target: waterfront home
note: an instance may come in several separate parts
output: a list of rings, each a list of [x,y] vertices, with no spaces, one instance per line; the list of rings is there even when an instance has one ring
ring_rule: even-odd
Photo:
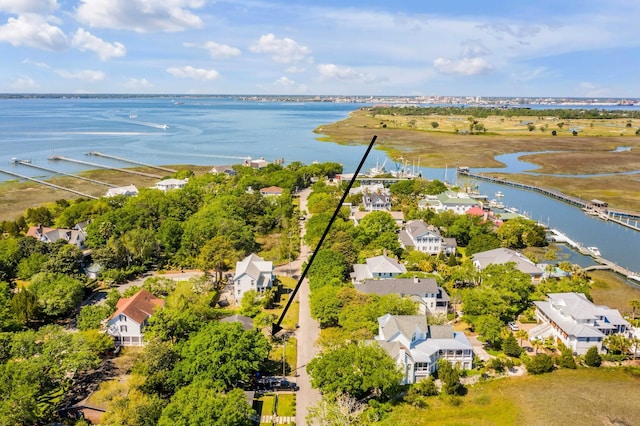
[[[367,294],[374,294],[379,295],[396,294],[402,297],[406,297],[418,303],[419,312],[423,315],[446,315],[448,311],[450,299],[448,294],[442,287],[438,286],[436,280],[432,278],[395,278],[383,280],[366,280],[361,284],[355,284],[353,288]]]
[[[128,298],[121,298],[116,305],[116,310],[107,322],[107,333],[114,337],[115,344],[121,346],[141,346],[144,344],[143,337],[143,330],[154,311],[164,306],[164,300],[157,298],[145,289],[142,289],[134,295]]]
[[[408,222],[398,235],[401,247],[405,248],[413,248],[421,252],[433,255],[437,255],[445,249],[445,242],[438,228],[432,225],[427,225],[423,220],[413,220]]]
[[[260,294],[273,286],[274,277],[273,272],[273,262],[267,261],[255,254],[252,254],[237,262],[235,274],[233,279],[234,293],[234,297],[237,305],[241,302],[242,298],[247,291],[253,290]]]
[[[539,325],[529,331],[529,338],[543,340],[548,337],[552,337],[556,340],[561,342],[572,350],[575,354],[584,355],[590,347],[596,346],[599,352],[603,351],[603,342],[605,337],[614,334],[625,334],[629,332],[631,326],[621,315],[617,309],[612,309],[606,306],[598,306],[589,301],[583,293],[557,293],[547,294],[547,301],[535,301],[536,315]]]
[[[354,284],[362,283],[367,279],[386,279],[393,278],[400,274],[407,272],[406,267],[397,260],[385,254],[367,259],[365,264],[357,264],[353,265],[353,271],[350,275]]]
[[[446,191],[436,195],[429,195],[425,198],[418,201],[418,207],[421,209],[431,209],[439,213],[446,211],[452,211],[457,214],[464,214],[471,208],[481,206],[481,203],[477,200],[469,196],[469,193]]]
[[[175,189],[181,189],[185,187],[188,182],[188,178],[182,179],[176,179],[170,178],[172,179],[166,179],[159,182],[155,185],[155,188],[166,192],[167,191]]]
[[[83,229],[77,229],[51,228],[40,225],[30,227],[25,235],[37,239],[40,241],[47,243],[54,243],[60,240],[63,240],[75,246],[80,249],[84,248],[84,242],[86,239],[86,234]]]
[[[248,158],[243,161],[243,165],[247,167],[251,167],[257,169],[261,169],[265,167],[270,163],[263,158],[265,157],[261,157],[258,159],[254,159]]]
[[[482,270],[492,264],[499,264],[514,263],[516,268],[520,271],[531,276],[532,282],[539,282],[545,272],[533,262],[520,253],[514,250],[506,248],[498,248],[483,252],[477,253],[472,256],[472,260],[477,269]]]
[[[106,191],[105,197],[112,197],[120,195],[127,196],[134,196],[138,195],[139,191],[135,185],[131,184],[132,185],[111,188]]]
[[[415,383],[435,373],[438,369],[438,359],[445,359],[459,368],[466,370],[473,368],[473,347],[463,332],[454,331],[450,325],[427,325],[427,317],[422,315],[408,316],[395,316],[388,314],[378,318],[379,330],[375,340],[396,362],[404,373],[402,384],[408,384]]]
[[[232,165],[226,165],[216,166],[214,165],[210,171],[210,173],[215,174],[224,174],[230,176],[236,176],[237,174]]]

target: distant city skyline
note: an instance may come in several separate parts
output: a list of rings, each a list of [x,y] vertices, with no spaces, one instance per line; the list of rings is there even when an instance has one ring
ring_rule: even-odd
[[[640,3],[620,0],[606,2],[568,0],[453,2],[415,0],[399,2],[366,1],[252,0],[217,1],[207,0],[0,0],[0,93],[256,94],[261,95],[369,95],[517,97],[640,98],[640,30],[635,22],[640,13]]]

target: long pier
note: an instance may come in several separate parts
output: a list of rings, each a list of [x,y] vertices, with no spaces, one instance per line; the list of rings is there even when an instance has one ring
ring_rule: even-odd
[[[604,258],[598,254],[576,242],[563,233],[556,229],[549,229],[549,232],[552,234],[551,239],[556,242],[565,244],[579,252],[581,254],[590,256],[600,265],[595,265],[583,268],[584,271],[599,270],[610,270],[631,279],[636,279],[630,277],[638,277],[638,274],[623,267],[611,261]]]
[[[65,161],[90,166],[94,168],[98,168],[117,171],[127,173],[133,174],[156,179],[162,179],[162,176],[142,172],[134,170],[112,167],[103,165],[98,163],[94,163],[86,161],[74,159],[62,156],[57,155],[53,155],[48,157],[49,160],[60,161]]]
[[[128,163],[155,169],[171,173],[175,173],[177,170],[149,164],[121,157],[111,155],[95,151],[90,151],[84,154],[94,156],[112,159]]]
[[[537,192],[549,197],[580,208],[601,219],[607,221],[611,221],[639,232],[640,230],[640,213],[609,208],[605,209],[591,210],[587,208],[592,202],[580,198],[567,195],[559,191],[518,182],[511,181],[501,177],[494,177],[472,172],[465,168],[459,169],[457,173],[471,178],[504,185],[526,190]],[[632,220],[635,224],[631,224]]]
[[[15,177],[26,180],[32,181],[45,186],[52,187],[52,188],[69,192],[79,195],[86,198],[97,199],[99,198],[88,194],[87,194],[68,188],[53,184],[49,182],[34,178],[26,176],[13,172],[6,170],[0,169],[0,173],[3,173]]]
[[[115,185],[93,179],[78,175],[68,173],[59,171],[36,165],[32,163],[26,161],[20,160],[16,160],[12,163],[16,164],[30,167],[56,174],[70,177],[97,184],[113,188],[117,186]]]

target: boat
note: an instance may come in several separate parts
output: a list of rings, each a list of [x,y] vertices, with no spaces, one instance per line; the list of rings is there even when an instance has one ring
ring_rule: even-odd
[[[497,191],[495,194],[496,197],[500,197],[499,198],[504,196],[504,195],[501,191]]]
[[[601,254],[598,248],[594,246],[589,246],[591,247],[587,247],[587,251],[591,254],[596,257],[600,257],[601,255]]]
[[[376,166],[369,169],[368,172],[368,176],[371,177],[375,177],[381,175],[388,173],[387,172],[385,168],[386,162],[386,158],[382,164],[380,164],[377,160],[376,162]]]

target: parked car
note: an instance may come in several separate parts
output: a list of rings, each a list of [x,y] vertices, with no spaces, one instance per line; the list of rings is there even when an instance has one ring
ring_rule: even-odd
[[[295,382],[291,382],[287,380],[281,380],[275,387],[276,390],[286,390],[295,391],[299,390],[299,387]]]
[[[512,321],[513,322],[508,322],[508,324],[507,324],[510,330],[514,331],[518,331],[519,329],[519,325],[518,327],[517,323]]]

